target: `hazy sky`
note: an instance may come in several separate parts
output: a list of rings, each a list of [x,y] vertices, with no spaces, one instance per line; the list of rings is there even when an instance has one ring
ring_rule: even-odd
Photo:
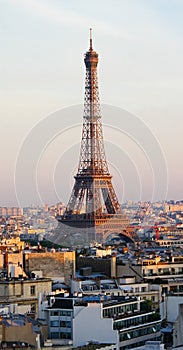
[[[0,206],[23,205],[40,202],[50,204],[60,200],[67,201],[72,187],[73,176],[76,172],[79,159],[79,144],[81,136],[82,108],[80,114],[75,106],[83,103],[85,68],[83,62],[83,54],[88,50],[89,28],[93,28],[94,47],[99,54],[99,64],[98,71],[101,103],[113,106],[110,116],[115,115],[115,108],[119,107],[137,117],[144,128],[144,133],[132,129],[128,126],[123,130],[123,118],[120,125],[103,114],[103,123],[111,125],[104,127],[107,157],[120,200],[152,200],[165,199],[164,188],[157,191],[153,198],[153,175],[158,183],[158,168],[161,186],[167,187],[167,199],[183,199],[183,163],[182,159],[183,149],[183,63],[183,0],[102,0],[98,1],[72,0],[68,1],[56,0],[0,0],[0,77],[1,97],[0,101],[1,129],[1,170],[0,175],[1,183]],[[155,166],[153,158],[157,152],[156,144],[164,158],[168,174],[168,184],[166,178],[166,171],[158,162]],[[61,113],[58,135],[53,127],[56,119],[49,116],[60,109]],[[146,137],[153,146],[151,152],[147,150],[143,141]],[[62,110],[68,106],[73,119]],[[111,131],[113,127],[121,130],[120,136]],[[31,187],[31,181],[38,191],[38,196]],[[149,131],[154,135],[154,139],[150,140]],[[25,148],[29,142],[29,152]],[[20,157],[24,152],[24,159]],[[69,128],[70,132],[63,131]]]

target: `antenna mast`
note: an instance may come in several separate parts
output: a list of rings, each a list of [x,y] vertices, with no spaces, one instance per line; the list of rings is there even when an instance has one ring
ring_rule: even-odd
[[[90,51],[92,51],[93,50],[92,45],[92,28],[90,28]]]

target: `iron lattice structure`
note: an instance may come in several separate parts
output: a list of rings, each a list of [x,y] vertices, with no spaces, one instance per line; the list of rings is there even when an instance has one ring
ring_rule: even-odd
[[[102,243],[112,234],[121,234],[132,240],[134,239],[132,235],[128,230],[124,232],[124,228],[129,224],[128,218],[123,214],[111,181],[112,177],[109,172],[108,165],[106,160],[103,137],[99,96],[97,73],[98,54],[93,50],[91,32],[90,33],[90,49],[86,52],[84,60],[86,68],[85,90],[84,109],[81,147],[79,165],[72,193],[64,214],[58,218],[60,225],[58,232],[62,231],[63,242],[68,245],[73,246],[90,242],[94,240],[98,242]],[[61,237],[59,236],[59,243]]]

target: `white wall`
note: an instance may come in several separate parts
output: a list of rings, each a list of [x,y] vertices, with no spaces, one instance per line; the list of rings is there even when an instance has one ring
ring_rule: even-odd
[[[135,277],[122,277],[120,278],[119,279],[119,283],[122,284],[134,284],[135,282]]]
[[[88,306],[83,308],[78,312],[73,320],[73,347],[76,347],[84,345],[91,340],[103,343],[111,343],[118,344],[118,331],[112,329],[113,325],[113,320],[111,319],[102,318],[102,304],[96,303],[89,303]]]
[[[74,292],[79,292],[81,289],[81,281],[71,280],[71,293],[74,294]]]
[[[179,307],[179,316],[174,324],[173,341],[173,345],[174,347],[181,346],[183,343],[183,331],[182,333],[183,327],[183,304],[180,304]]]
[[[167,303],[166,307],[167,313],[167,320],[170,322],[175,322],[176,318],[178,317],[179,311],[179,304],[183,304],[183,297],[181,296],[176,296],[178,297],[172,296],[170,296],[166,297],[166,303]]]
[[[162,302],[161,301],[159,305],[160,307],[160,311],[161,319],[167,318],[167,310],[166,301]]]

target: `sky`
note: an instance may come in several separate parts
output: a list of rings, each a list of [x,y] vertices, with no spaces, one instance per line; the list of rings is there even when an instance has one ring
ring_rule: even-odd
[[[0,144],[1,149],[0,206],[24,206],[32,204],[52,204],[59,201],[68,202],[79,160],[79,149],[81,137],[85,71],[83,57],[89,46],[89,27],[93,28],[93,47],[99,54],[98,77],[106,153],[115,188],[120,201],[131,200],[146,200],[183,199],[183,188],[182,184],[183,172],[182,152],[183,146],[183,100],[182,96],[183,84],[183,25],[182,20],[183,0],[108,0],[92,1],[32,0],[0,0],[0,91],[1,95],[0,104],[1,131]]]

